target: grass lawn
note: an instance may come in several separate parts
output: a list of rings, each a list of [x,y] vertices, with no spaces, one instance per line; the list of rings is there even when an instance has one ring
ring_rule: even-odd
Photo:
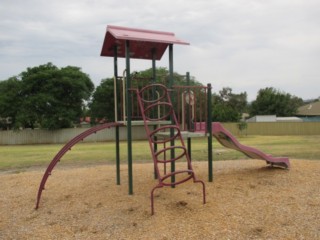
[[[316,136],[246,136],[238,138],[241,144],[257,148],[263,152],[277,156],[285,156],[296,159],[311,159],[320,160],[320,147],[319,149],[320,136]],[[0,170],[6,170],[21,169],[38,166],[46,167],[55,155],[63,146],[63,144],[55,144],[47,145],[29,145],[7,146],[0,146]],[[64,165],[73,164],[97,164],[102,163],[113,164],[115,161],[115,142],[104,142],[102,143],[80,143],[74,146],[68,153],[63,156],[62,161]],[[133,141],[133,159],[134,163],[152,162],[149,146],[147,141]],[[214,154],[214,160],[222,160],[245,159],[246,157],[242,153],[222,147],[214,138],[213,148]],[[192,139],[192,158],[196,161],[207,161],[207,138]],[[120,146],[121,152],[121,162],[125,163],[127,158],[127,143],[122,141]]]

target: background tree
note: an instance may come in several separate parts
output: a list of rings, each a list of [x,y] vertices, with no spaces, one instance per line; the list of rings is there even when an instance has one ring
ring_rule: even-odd
[[[103,79],[100,84],[96,89],[89,104],[90,111],[90,115],[93,122],[97,119],[98,120],[104,119],[108,121],[114,121],[114,92],[113,79],[109,78],[107,79]],[[132,88],[141,88],[151,83],[152,83],[152,68],[145,70],[131,73],[131,81]],[[167,69],[163,67],[158,67],[160,68],[156,68],[156,77],[155,82],[165,84],[167,87],[168,83],[168,77],[169,73]],[[174,73],[174,85],[186,85],[186,77],[177,73]],[[202,85],[196,81],[194,77],[190,77],[190,85]],[[134,109],[138,109],[138,102],[134,95],[132,103]],[[173,103],[176,99],[172,99]],[[120,86],[123,83],[119,82]],[[122,86],[119,87],[122,88]]]
[[[196,78],[192,76],[190,76],[189,82],[188,82],[185,74],[180,74],[174,71],[173,76],[173,86],[187,86],[185,85],[194,86],[201,86],[202,84],[196,80]],[[162,84],[168,87],[169,85],[169,72],[167,68],[163,67],[158,67],[160,68],[156,68],[156,77],[155,82],[158,83]],[[152,68],[146,70],[142,71],[136,73],[134,77],[143,77],[147,79],[147,83],[145,80],[143,84],[140,83],[139,87],[144,86],[148,84],[150,84],[150,80],[152,79]],[[177,94],[172,94],[171,96],[171,100],[173,104],[175,112],[176,112],[177,116],[183,114],[181,113],[182,109],[178,110],[178,104],[176,104],[180,99]],[[198,96],[197,100],[202,101],[200,100],[205,101],[205,97],[203,96]],[[200,109],[196,109],[197,113],[196,116],[200,116]],[[204,94],[206,93],[202,92],[198,94]],[[203,102],[203,106],[207,103]],[[198,119],[194,119],[195,121]],[[178,96],[179,100],[177,98]]]
[[[250,116],[261,115],[275,115],[284,117],[291,116],[295,115],[299,106],[303,105],[303,99],[293,96],[288,93],[282,92],[271,87],[267,87],[259,90],[256,100],[252,102],[250,109]]]
[[[165,85],[168,86],[169,80],[169,72],[167,68],[163,67],[160,67],[156,68],[156,77],[155,81],[156,83],[160,83]],[[151,82],[153,72],[152,68],[141,71],[132,73],[132,79],[137,78],[137,79],[141,78],[145,78],[147,80],[143,81],[139,80],[143,86]],[[181,85],[179,86],[187,85],[186,76],[175,72],[173,74],[174,81],[174,85]],[[189,83],[191,86],[196,85],[203,85],[197,81],[194,76],[190,76],[190,83]]]
[[[103,119],[109,121],[114,121],[114,80],[109,78],[110,79],[103,79],[100,84],[95,90],[92,96],[92,98],[88,106],[90,110],[89,113],[91,117],[91,123],[94,124],[96,123],[96,120],[101,120]]]
[[[12,128],[14,122],[18,111],[22,103],[22,100],[20,96],[21,92],[21,81],[19,81],[16,77],[12,77],[5,81],[0,81],[0,128],[4,129],[8,129]]]
[[[232,93],[232,89],[230,87],[226,87],[219,91],[219,94],[213,94],[213,121],[224,122],[237,122],[241,119],[242,115],[242,114],[247,108],[247,93],[245,92],[238,94],[236,94]]]
[[[15,80],[11,79],[7,80],[5,84],[16,84],[18,93],[12,96],[6,95],[7,102],[16,102],[10,114],[12,119],[12,123],[15,128],[23,127],[24,128],[33,128],[38,127],[51,129],[55,129],[72,126],[73,122],[78,121],[82,113],[82,108],[85,100],[88,100],[94,88],[94,86],[88,75],[84,73],[77,67],[69,66],[60,69],[49,62],[48,64],[42,65],[28,69],[20,74]],[[1,101],[0,106],[5,107],[4,101]]]

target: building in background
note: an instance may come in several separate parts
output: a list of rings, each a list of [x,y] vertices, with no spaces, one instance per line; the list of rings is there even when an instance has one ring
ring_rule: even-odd
[[[297,113],[297,117],[301,118],[304,122],[320,122],[320,101],[316,101],[316,102],[309,103],[303,106],[299,107]]]
[[[278,117],[275,115],[257,115],[255,116],[250,118],[245,121],[248,122],[303,122],[303,120],[301,118],[293,116],[294,117]]]

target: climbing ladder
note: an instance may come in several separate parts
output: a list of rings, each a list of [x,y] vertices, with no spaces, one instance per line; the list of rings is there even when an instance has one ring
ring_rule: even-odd
[[[173,187],[192,179],[194,183],[202,183],[203,199],[203,205],[206,201],[205,194],[205,185],[203,181],[197,179],[194,172],[189,155],[184,143],[171,99],[169,91],[163,84],[151,84],[140,89],[130,89],[136,92],[138,101],[145,127],[154,164],[155,175],[158,180],[158,184],[151,190],[151,208],[152,216],[154,213],[154,191],[165,186],[169,186]],[[168,174],[165,167],[167,163],[171,163],[171,170]],[[158,125],[152,129],[150,129],[150,122],[154,122]],[[155,146],[158,146],[158,144],[162,144],[164,148],[156,150]],[[168,119],[170,124],[161,126],[160,122],[163,121],[168,123]],[[185,164],[174,164],[182,161]],[[169,159],[167,159],[167,155],[171,155]],[[165,144],[170,143],[168,148]]]

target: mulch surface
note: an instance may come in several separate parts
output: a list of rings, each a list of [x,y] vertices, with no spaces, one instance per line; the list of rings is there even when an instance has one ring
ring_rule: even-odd
[[[262,160],[214,161],[214,182],[207,182],[207,162],[192,162],[198,178],[206,181],[207,203],[202,205],[202,197],[201,184],[196,184],[190,181],[173,188],[167,187],[155,190],[155,215],[150,215],[150,191],[158,183],[153,178],[153,164],[134,164],[134,195],[128,195],[127,172],[126,164],[121,166],[122,185],[115,185],[115,166],[111,165],[65,168],[62,161],[48,180],[38,210],[34,209],[38,188],[45,169],[35,169],[18,173],[1,173],[0,178],[0,239],[161,239],[263,239],[320,239],[320,161],[300,160],[291,160],[291,170],[267,167]]]

